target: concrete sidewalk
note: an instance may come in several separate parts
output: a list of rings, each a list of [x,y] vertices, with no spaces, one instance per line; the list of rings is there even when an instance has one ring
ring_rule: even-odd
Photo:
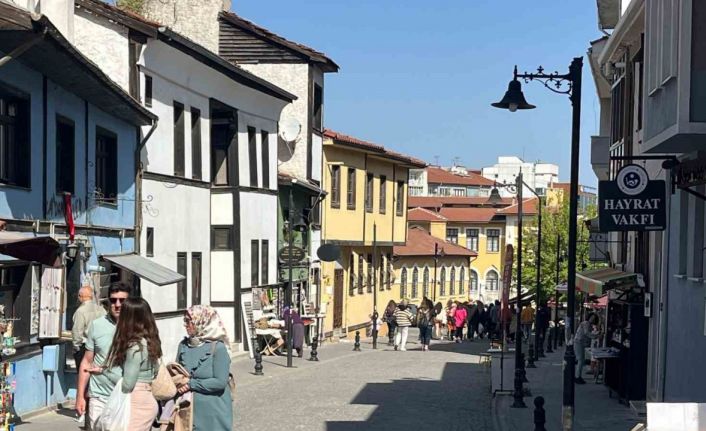
[[[512,395],[496,395],[492,403],[494,427],[496,431],[534,430],[534,397],[541,396],[545,398],[546,426],[547,431],[561,431],[561,412],[563,392],[563,374],[562,367],[564,348],[559,348],[557,352],[547,354],[536,363],[537,368],[526,370],[529,383],[525,383],[525,387],[530,389],[532,396],[524,398],[527,409],[510,408],[513,402]],[[637,416],[630,407],[620,404],[615,396],[609,399],[608,388],[602,384],[595,384],[592,375],[584,376],[587,382],[585,385],[575,385],[575,406],[574,431],[629,431],[639,423],[644,423],[646,419]]]

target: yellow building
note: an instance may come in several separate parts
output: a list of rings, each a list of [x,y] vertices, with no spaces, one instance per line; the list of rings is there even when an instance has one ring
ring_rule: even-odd
[[[500,299],[500,292],[503,285],[502,273],[506,243],[516,246],[517,234],[517,214],[518,206],[515,200],[507,197],[495,204],[489,204],[486,197],[411,197],[409,201],[409,225],[422,227],[438,238],[464,247],[477,253],[477,257],[473,260],[468,276],[470,299],[479,299],[485,303]],[[525,199],[523,207],[525,221],[535,217],[537,212],[537,199]]]
[[[468,301],[471,297],[469,282],[469,276],[471,269],[471,264],[477,253],[432,235],[429,231],[421,226],[417,225],[409,228],[406,245],[394,247],[394,255],[393,264],[395,275],[394,292],[400,292],[396,302],[403,299],[415,304],[420,304],[423,297],[431,299],[434,303],[439,302],[445,305],[449,300]],[[428,212],[430,224],[438,223],[433,213]],[[421,209],[410,210],[410,218],[413,212],[426,211]]]
[[[425,162],[387,150],[382,146],[329,130],[324,132],[322,189],[328,193],[322,212],[322,241],[327,244],[338,244],[342,250],[338,262],[322,262],[321,269],[323,288],[322,302],[326,308],[324,327],[326,336],[342,336],[368,325],[376,297],[379,311],[391,299],[398,300],[399,294],[393,291],[392,255],[394,245],[405,245],[407,224],[407,188],[409,169],[424,167]],[[377,250],[373,250],[375,238]]]

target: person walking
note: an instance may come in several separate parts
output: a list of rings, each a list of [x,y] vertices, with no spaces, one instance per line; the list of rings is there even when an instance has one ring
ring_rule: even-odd
[[[595,327],[599,321],[598,316],[592,313],[588,317],[587,319],[580,323],[576,330],[574,337],[574,347],[577,363],[575,383],[580,384],[585,384],[586,382],[582,377],[582,373],[585,362],[585,349],[590,347],[592,338],[593,339],[599,338],[600,334]]]
[[[433,303],[428,298],[424,297],[418,311],[417,320],[418,326],[420,333],[420,339],[422,346],[422,351],[428,351],[429,349],[431,339],[432,331],[434,308]]]
[[[295,351],[296,351],[299,358],[303,358],[303,351],[304,337],[305,327],[302,319],[299,313],[295,310],[293,310],[286,306],[283,313],[283,320],[286,322],[290,315],[292,319],[292,329],[293,337],[292,344]]]
[[[478,331],[479,324],[482,311],[482,304],[475,304],[471,305],[469,315],[467,319],[468,321],[468,327],[467,336],[470,341],[474,340]]]
[[[73,323],[72,330],[73,355],[77,371],[79,368],[86,350],[85,343],[88,328],[91,322],[96,319],[106,315],[105,309],[93,300],[93,289],[89,286],[82,286],[78,292],[78,297],[80,305],[74,314],[72,319]]]
[[[406,351],[406,344],[409,332],[409,328],[412,324],[413,315],[408,309],[406,302],[402,301],[398,306],[397,310],[395,311],[394,316],[397,326],[397,331],[394,348],[396,350]]]
[[[539,306],[537,310],[537,326],[535,329],[537,332],[539,340],[539,352],[543,352],[545,343],[546,335],[551,317],[551,313],[549,309],[546,301],[542,301]]]
[[[188,336],[178,345],[177,362],[186,368],[191,376],[188,383],[177,388],[179,393],[183,394],[189,391],[193,393],[193,424],[192,431],[231,431],[233,423],[232,397],[230,387],[230,343],[224,326],[220,317],[212,307],[205,305],[194,305],[187,310],[184,317],[184,325]]]
[[[459,302],[456,302],[454,317],[455,326],[454,339],[456,343],[462,342],[463,336],[463,329],[466,324],[467,313],[466,308],[462,306]]]
[[[525,340],[529,340],[531,334],[532,326],[534,320],[535,310],[530,303],[521,310],[521,322],[522,334]]]
[[[446,307],[445,311],[447,319],[446,324],[447,330],[447,334],[449,341],[453,341],[455,338],[455,333],[456,323],[455,319],[456,311],[458,306],[453,300],[449,300]]]
[[[434,307],[434,332],[433,339],[440,340],[442,339],[442,327],[446,326],[446,321],[447,317],[441,302],[437,302]]]
[[[388,330],[388,346],[394,345],[395,331],[397,326],[394,318],[394,314],[397,308],[396,303],[391,299],[388,303],[383,314],[383,321],[387,324]]]
[[[130,393],[130,419],[127,429],[134,431],[151,431],[152,425],[158,413],[158,404],[152,393],[152,388],[151,384],[155,377],[159,368],[159,362],[162,356],[161,342],[153,313],[147,301],[142,298],[129,298],[122,304],[121,317],[117,324],[115,333],[108,357],[107,365],[119,367],[122,371],[122,380],[121,387],[122,393]]]
[[[499,339],[502,337],[501,316],[500,301],[496,300],[493,307],[489,312],[489,322],[491,326],[491,338]]]
[[[479,299],[476,303],[478,310],[478,322],[477,333],[480,338],[484,338],[487,330],[487,322],[488,314],[485,305]]]
[[[86,350],[78,369],[77,395],[75,409],[80,418],[88,410],[88,416],[87,420],[89,429],[96,429],[97,422],[104,409],[107,400],[121,376],[122,372],[119,367],[106,367],[107,360],[116,330],[116,325],[119,320],[123,304],[129,296],[131,289],[129,285],[121,282],[113,284],[109,287],[109,312],[104,316],[94,320],[88,326],[85,339],[85,346]]]

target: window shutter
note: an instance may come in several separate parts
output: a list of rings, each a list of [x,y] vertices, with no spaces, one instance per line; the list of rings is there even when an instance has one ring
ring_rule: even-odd
[[[62,296],[64,289],[64,273],[63,268],[58,268],[44,267],[42,273],[40,295],[40,310],[39,333],[38,338],[60,338],[61,324],[60,320],[63,307],[62,304]]]

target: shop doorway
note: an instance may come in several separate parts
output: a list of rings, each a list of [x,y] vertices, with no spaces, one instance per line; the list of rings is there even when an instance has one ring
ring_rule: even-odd
[[[333,325],[333,329],[342,328],[343,316],[343,293],[344,289],[343,280],[343,269],[335,269],[334,274],[334,302]]]

